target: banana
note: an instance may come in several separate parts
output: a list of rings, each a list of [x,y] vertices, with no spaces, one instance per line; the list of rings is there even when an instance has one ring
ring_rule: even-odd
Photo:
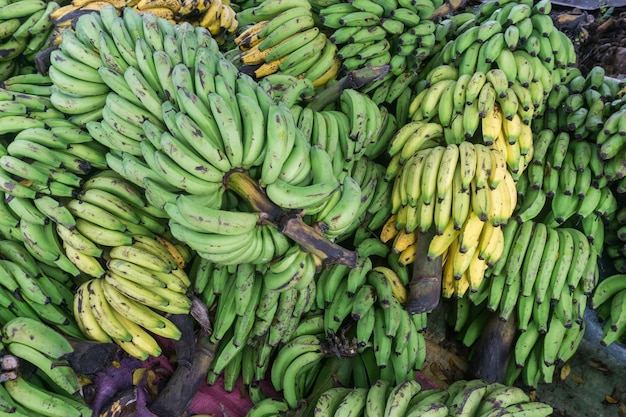
[[[62,396],[58,396],[32,383],[27,381],[21,376],[17,376],[16,378],[5,382],[4,386],[8,394],[18,403],[31,412],[60,416],[76,417],[81,416],[83,411],[75,406]]]
[[[132,340],[132,336],[113,314],[111,306],[105,297],[101,284],[103,280],[99,279],[95,279],[88,282],[86,289],[89,299],[89,307],[92,311],[94,316],[103,330],[114,340],[120,340],[128,342]]]
[[[624,289],[624,274],[618,274],[613,274],[601,280],[596,287],[591,300],[592,308],[596,309],[603,304],[614,298],[614,296]]]
[[[166,329],[165,318],[151,310],[146,306],[127,297],[115,289],[106,281],[102,279],[101,284],[107,302],[120,314],[139,325],[156,333],[155,329]]]
[[[42,353],[52,358],[58,359],[73,352],[73,348],[69,343],[67,339],[53,329],[42,322],[25,317],[20,317],[12,320],[3,327],[2,335],[3,343],[8,344],[15,342],[37,350]]]

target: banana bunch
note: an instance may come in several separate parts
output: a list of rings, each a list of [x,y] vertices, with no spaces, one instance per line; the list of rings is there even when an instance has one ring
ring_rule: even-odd
[[[323,334],[322,320],[304,320],[303,317],[314,308],[315,294],[315,281],[300,289],[294,288],[277,291],[269,287],[266,282],[267,267],[244,263],[233,266],[215,264],[201,257],[196,257],[191,267],[190,275],[194,291],[208,308],[214,312],[212,333],[210,337],[211,342],[217,345],[216,353],[208,374],[208,382],[214,384],[219,376],[223,376],[226,389],[232,390],[235,381],[241,376],[246,387],[253,387],[263,380],[272,363],[270,359],[280,345],[287,343],[296,332],[303,332],[304,328],[315,329]]]
[[[62,125],[68,123],[62,120],[66,116],[54,108],[49,98],[49,94],[42,95],[26,93],[25,91],[44,93],[43,91],[37,91],[40,87],[44,89],[50,88],[50,82],[43,80],[41,75],[35,74],[27,74],[23,75],[17,75],[10,77],[8,88],[0,88],[0,108],[2,111],[0,114],[0,134],[5,135],[18,133],[23,130],[33,127],[42,127],[46,126],[46,122],[50,121],[49,125]],[[36,85],[32,84],[33,80],[34,75],[41,84]],[[3,150],[2,155],[7,152]],[[3,144],[3,149],[6,145]]]
[[[626,276],[622,273],[616,273],[602,279],[598,284],[591,298],[591,307],[597,310],[599,318],[605,321],[605,325],[601,342],[604,346],[615,342],[623,341],[626,330],[626,326],[624,323],[626,315]]]
[[[537,129],[549,128],[555,131],[570,131],[576,140],[592,140],[600,131],[606,119],[615,108],[612,103],[616,99],[621,88],[619,82],[615,79],[606,76],[603,67],[595,66],[585,77],[578,68],[572,68],[565,82],[560,84],[553,89],[548,96],[546,106],[550,112],[546,112],[542,117],[536,120]]]
[[[87,338],[103,343],[114,342],[131,356],[144,360],[151,356],[159,356],[162,350],[152,334],[177,341],[181,337],[181,333],[174,323],[159,312],[170,312],[174,314],[188,314],[191,303],[184,293],[171,288],[175,286],[183,287],[184,283],[172,274],[159,269],[153,264],[150,275],[129,274],[121,275],[110,270],[101,278],[95,278],[85,281],[77,288],[73,308],[78,325]],[[132,256],[141,256],[146,261],[148,252],[138,253],[140,249],[134,246],[121,247],[112,253],[118,257],[112,258],[112,262],[119,262]],[[131,281],[131,277],[137,280],[150,278],[161,283],[161,286],[149,287],[143,283]],[[165,286],[164,277],[169,278],[170,287]],[[128,263],[133,264],[129,259]]]
[[[161,236],[165,231],[165,214],[148,207],[141,191],[110,170],[100,172],[85,182],[76,198],[65,200],[60,206],[67,214],[66,220],[55,218],[53,227],[62,245],[65,254],[83,274],[93,277],[102,277],[106,272],[103,262],[108,248],[130,245],[142,240],[146,247],[150,246],[155,254],[180,268],[184,268],[184,248],[176,246]]]
[[[432,1],[410,2],[402,2],[395,6],[379,1],[361,1],[330,4],[320,9],[321,23],[325,27],[334,29],[330,39],[339,46],[338,56],[343,62],[343,66],[347,71],[370,65],[375,66],[389,64],[393,75],[399,75],[408,70],[417,70],[425,59],[429,56],[436,41],[434,33],[436,25],[428,19],[434,12],[435,6]]]
[[[199,0],[141,0],[131,6],[140,13],[150,13],[165,19],[174,24],[184,22],[188,22],[196,26],[201,26],[207,28],[213,36],[218,37],[233,33],[237,30],[238,24],[235,11],[230,6],[230,2],[218,0],[207,1]]]
[[[22,316],[14,319],[4,325],[2,329],[2,341],[4,345],[3,362],[10,363],[15,362],[17,366],[13,376],[4,381],[0,390],[0,408],[3,412],[18,416],[36,415],[49,416],[90,416],[92,412],[79,395],[81,388],[78,377],[65,358],[73,349],[64,337],[40,321]],[[2,375],[8,377],[8,372]]]
[[[314,375],[318,372],[325,357],[331,353],[325,347],[323,336],[316,334],[303,334],[294,337],[278,349],[276,356],[272,362],[269,378],[275,390],[282,392],[282,396],[288,408],[295,409],[300,401],[305,398],[313,386],[314,378],[304,378],[308,375]]]
[[[305,79],[311,82],[314,88],[318,88],[335,79],[341,67],[341,62],[337,56],[337,48],[317,26],[309,3],[304,0],[293,0],[289,2],[273,0],[267,0],[254,7],[244,9],[236,15],[242,25],[247,25],[234,41],[241,52],[240,58],[242,65],[240,70],[251,75],[258,79],[277,73]]]
[[[626,273],[626,252],[624,248],[624,243],[626,240],[626,229],[623,224],[626,224],[626,209],[622,207],[617,210],[617,211],[614,217],[610,220],[606,226],[606,231],[604,240],[605,246],[605,253],[611,261],[614,268],[618,273]]]
[[[369,238],[360,243],[357,249],[359,260],[356,269],[349,269],[342,265],[336,265],[322,272],[317,281],[316,304],[318,309],[323,311],[323,328],[329,336],[345,334],[347,340],[354,340],[356,350],[359,355],[352,363],[354,381],[360,386],[366,386],[379,378],[398,383],[407,379],[413,378],[413,372],[421,367],[425,353],[425,343],[421,332],[425,327],[425,315],[410,315],[402,306],[407,297],[405,286],[408,282],[408,274],[399,275],[394,269],[380,265],[375,267],[372,256],[386,257],[389,249],[377,238]]]
[[[491,68],[497,67],[506,73],[509,85],[516,80],[538,100],[541,96],[540,91],[549,94],[553,86],[565,82],[570,68],[576,64],[576,55],[573,44],[565,34],[556,28],[550,16],[551,6],[547,1],[532,4],[528,2],[523,3],[509,2],[503,3],[491,1],[481,5],[477,17],[457,28],[457,36],[441,52],[443,65],[453,63],[459,70],[459,74],[487,73]],[[543,114],[544,104],[542,99],[534,110],[536,116]]]
[[[576,300],[573,304],[573,308],[576,312],[576,318],[565,326],[560,312],[555,309],[550,313],[550,304],[549,300],[537,306],[533,297],[520,297],[518,317],[523,320],[522,305],[530,305],[529,309],[535,308],[542,310],[541,314],[546,314],[545,323],[540,324],[535,320],[530,321],[521,328],[513,343],[505,371],[504,384],[513,386],[519,377],[524,385],[536,388],[539,383],[549,383],[553,382],[556,367],[568,361],[575,353],[583,338],[585,329],[582,314],[585,307],[586,299],[577,289],[574,296]],[[455,321],[454,325],[459,339],[463,345],[475,350],[478,346],[473,344],[478,340],[491,318],[501,313],[492,310],[488,304],[489,290],[487,284],[487,291],[481,290],[471,301],[467,298],[457,299],[454,316]]]
[[[189,23],[195,26],[201,26],[207,28],[216,38],[235,33],[238,25],[235,12],[230,6],[229,2],[218,0],[209,2],[193,0],[135,0],[128,2],[117,0],[73,0],[71,3],[56,9],[52,15],[52,22],[55,28],[53,36],[58,44],[61,40],[65,29],[72,28],[73,23],[83,14],[98,13],[104,7],[113,6],[119,14],[123,14],[126,7],[142,14],[151,14],[172,24]]]
[[[417,79],[417,74],[421,66],[436,51],[439,41],[446,35],[441,33],[438,40],[435,34],[438,25],[429,19],[435,10],[438,2],[426,1],[402,1],[393,5],[380,1],[365,0],[354,2],[338,2],[324,5],[319,7],[320,20],[321,26],[333,30],[329,38],[338,47],[337,56],[341,62],[342,70],[346,72],[369,66],[389,65],[389,71],[385,76],[364,86],[363,91],[371,95],[376,104],[396,102],[396,116],[403,121],[410,96],[410,87]]]
[[[389,200],[385,200],[388,195],[388,188],[383,179],[385,167],[363,156],[354,165],[350,176],[345,177],[339,191],[324,206],[319,212],[313,215],[313,224],[322,230],[324,235],[337,242],[345,240],[355,231],[357,227],[369,221],[368,217],[373,217],[370,213],[376,213],[377,217],[388,216],[390,212]]]
[[[73,286],[72,277],[53,264],[53,267],[47,267],[32,256],[23,244],[14,240],[1,240],[0,245],[0,252],[3,258],[0,262],[0,277],[1,281],[0,294],[2,309],[2,316],[0,321],[4,324],[17,317],[23,317],[33,320],[41,321],[64,333],[73,337],[82,338],[82,334],[77,326],[69,308],[73,300],[72,288]]]
[[[357,162],[363,157],[374,159],[384,153],[398,125],[395,116],[383,107],[377,105],[366,95],[351,89],[346,89],[340,95],[338,109],[317,111],[308,106],[303,106],[296,104],[290,106],[298,127],[302,132],[304,138],[312,146],[320,146],[332,157],[333,171],[338,177],[343,171],[350,172],[353,168],[353,164]],[[273,96],[282,103],[286,102],[285,95],[289,93],[294,84],[306,84],[306,81],[294,79],[287,82],[273,83],[269,88]],[[260,85],[265,87],[268,81],[275,80],[277,76],[273,75],[261,80]],[[279,97],[273,92],[283,90]]]
[[[311,175],[305,170],[297,170],[298,164],[308,155],[298,143],[301,134],[287,105],[274,103],[255,81],[243,74],[219,53],[217,44],[207,30],[186,24],[175,26],[148,14],[142,15],[127,9],[121,18],[112,7],[102,7],[99,15],[102,25],[92,14],[81,16],[77,21],[76,32],[64,38],[60,50],[69,53],[74,46],[86,53],[89,62],[84,63],[98,69],[99,82],[89,82],[94,94],[105,98],[104,106],[80,114],[91,137],[111,150],[105,157],[108,167],[144,190],[151,205],[167,211],[172,220],[172,235],[189,243],[199,254],[227,263],[246,253],[247,259],[263,262],[273,257],[272,246],[260,244],[271,236],[256,226],[259,211],[272,210],[276,219],[280,209],[297,210],[320,205],[339,189],[340,183],[330,170],[322,172],[317,163],[311,163]],[[351,127],[356,150],[372,139],[380,126],[378,118],[368,123]],[[244,199],[259,198],[267,207],[242,207],[235,201],[226,206],[223,195],[231,190]],[[357,96],[353,105],[351,93],[344,93],[346,111],[354,111],[356,117],[363,117],[359,112],[366,109],[363,97]],[[127,48],[123,42],[125,30],[138,29],[143,28],[143,35]],[[184,213],[193,213],[202,210],[207,221],[192,220]],[[79,93],[78,88],[67,84],[72,98]],[[61,88],[53,75],[54,64],[49,68],[55,87]],[[176,200],[181,193],[188,194],[191,198]],[[381,116],[375,105],[373,117]],[[92,41],[98,38],[97,51]],[[124,49],[137,53],[125,54]],[[280,141],[265,141],[271,137]]]
[[[49,326],[40,321],[26,317],[18,317],[4,324],[2,328],[2,342],[6,351],[22,360],[29,362],[48,376],[58,387],[71,396],[77,394],[81,388],[76,374],[64,357],[74,351],[66,338]]]
[[[107,165],[103,153],[106,149],[93,141],[88,133],[66,119],[56,119],[37,120],[38,124],[20,130],[2,152],[0,167],[5,184],[2,190],[6,194],[21,199],[35,200],[39,195],[57,198],[72,197],[80,184],[83,176],[95,169],[105,169]],[[0,121],[12,116],[4,116]]]
[[[598,146],[601,160],[605,163],[597,164],[597,168],[602,167],[603,171],[595,172],[597,177],[606,176],[608,181],[618,181],[622,179],[626,165],[624,157],[623,139],[621,133],[625,129],[619,127],[624,112],[621,108],[620,92],[622,83],[615,79],[605,76],[604,68],[596,66],[585,76],[577,69],[572,69],[567,84],[560,85],[551,92],[547,100],[547,107],[550,111],[536,121],[537,131],[549,129],[556,133],[564,134],[568,132],[572,140],[589,142]]]
[[[470,140],[490,146],[495,145],[506,157],[507,162],[513,174],[519,175],[532,155],[532,131],[530,125],[532,117],[532,99],[523,88],[517,88],[518,84],[514,83],[509,88],[504,72],[496,67],[485,72],[476,72],[471,75],[458,75],[458,70],[451,66],[442,65],[429,72],[425,80],[426,87],[420,91],[410,104],[409,114],[413,121],[434,122],[443,126],[443,136],[447,144],[457,144],[464,140]],[[524,109],[531,110],[531,114],[525,113]]]
[[[626,332],[622,323],[623,310],[626,309],[626,303],[623,292],[626,287],[626,280],[624,279],[625,265],[624,241],[626,237],[623,226],[626,219],[626,211],[622,206],[616,214],[606,225],[605,248],[604,252],[612,264],[613,268],[597,285],[591,299],[591,305],[597,312],[600,319],[606,321],[601,342],[605,345],[621,340]]]
[[[480,380],[457,380],[446,389],[435,389],[423,390],[418,382],[411,380],[398,384],[392,384],[383,380],[379,380],[370,386],[353,388],[339,387],[332,388],[322,393],[315,406],[315,416],[353,416],[374,415],[397,416],[432,416],[444,417],[450,415],[485,416],[495,415],[528,416],[539,417],[552,415],[552,407],[546,404],[532,401],[522,389],[497,383],[489,384]],[[248,416],[258,416],[251,411]]]
[[[576,229],[562,227],[554,228],[538,222],[528,221],[523,223],[511,222],[504,229],[504,251],[499,261],[485,272],[490,278],[488,308],[493,311],[499,310],[501,319],[506,320],[516,308],[518,313],[518,327],[522,329],[533,319],[541,331],[545,331],[552,310],[560,318],[564,326],[568,326],[582,317],[586,303],[586,297],[592,293],[599,279],[598,260],[599,254],[587,239],[584,233]]]
[[[606,169],[608,164],[602,160],[599,148],[589,141],[573,139],[567,131],[554,132],[548,128],[535,133],[535,151],[529,166],[516,185],[519,197],[519,204],[515,212],[516,219],[521,222],[531,219],[539,220],[551,226],[561,225],[569,219],[582,219],[581,225],[591,241],[597,240],[596,245],[598,253],[602,253],[602,244],[604,228],[600,219],[611,219],[619,206],[616,197],[610,186]]]
[[[0,48],[2,58],[0,60],[0,82],[19,72],[22,62],[32,62],[36,54],[48,46],[49,38],[53,32],[54,26],[51,16],[60,7],[58,3],[53,1],[31,0],[22,0],[14,2],[4,2],[0,7],[0,37],[2,41]]]
[[[394,181],[392,193],[392,213],[397,214],[396,229],[406,229],[407,233],[416,230],[424,232],[434,226],[438,235],[443,234],[451,222],[454,230],[459,230],[473,212],[483,222],[489,221],[494,225],[505,224],[511,216],[517,200],[514,180],[508,169],[504,156],[497,148],[465,141],[458,145],[454,144],[443,146],[437,144],[442,134],[441,125],[435,123],[413,122],[401,128],[393,138],[388,151],[393,156],[387,167],[386,178]]]

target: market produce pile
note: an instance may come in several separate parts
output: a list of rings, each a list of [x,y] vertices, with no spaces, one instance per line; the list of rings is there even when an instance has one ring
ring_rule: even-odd
[[[605,322],[603,345],[626,340],[626,178],[626,111],[624,82],[608,77],[600,66],[581,73],[572,41],[552,23],[550,1],[489,1],[458,10],[438,0],[272,0],[239,2],[172,0],[44,2],[40,0],[20,0],[0,5],[0,79],[0,320],[3,348],[0,411],[14,415],[85,416],[102,412],[83,392],[98,370],[83,371],[76,358],[88,348],[109,346],[141,361],[163,354],[165,341],[174,343],[180,371],[196,373],[194,380],[178,381],[181,392],[201,381],[233,391],[239,380],[254,405],[247,415],[548,416],[553,407],[533,400],[515,384],[531,388],[553,381],[555,370],[574,355],[584,335],[584,314],[588,303]],[[447,307],[449,325],[475,358],[482,354],[479,340],[494,317],[516,330],[500,380],[463,379],[444,389],[423,389],[415,378],[427,358],[426,327],[433,302]],[[149,406],[160,416],[184,414],[194,392],[172,401],[167,390]],[[615,270],[601,281],[599,259],[610,258]],[[424,277],[436,287],[427,295]]]

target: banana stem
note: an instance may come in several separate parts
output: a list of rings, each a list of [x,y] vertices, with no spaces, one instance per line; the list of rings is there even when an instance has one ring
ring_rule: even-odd
[[[501,321],[498,314],[492,314],[486,326],[481,333],[481,335],[475,344],[474,354],[469,364],[468,373],[471,377],[482,379],[490,383],[495,382],[504,383],[507,366],[507,361],[512,360],[510,352],[513,348],[517,333],[517,318],[514,313],[507,321]]]
[[[452,14],[466,6],[467,0],[446,0],[442,5],[438,7],[428,19],[428,20],[437,21],[442,17]]]
[[[72,368],[77,374],[86,375],[94,375],[100,372],[104,372],[109,365],[117,358],[121,350],[117,344],[113,343],[104,343],[68,337],[66,337],[73,349],[71,353],[62,358],[67,360]]]
[[[249,203],[252,209],[261,213],[261,221],[267,221],[271,224],[276,219],[280,217],[283,213],[282,209],[270,201],[261,186],[255,181],[242,169],[233,169],[224,175],[223,181],[225,188],[232,191]]]
[[[405,306],[406,310],[411,314],[419,314],[433,310],[439,303],[441,291],[442,271],[442,257],[440,256],[429,261],[427,255],[430,242],[434,234],[432,229],[425,233],[420,232],[417,239],[416,258],[414,265],[413,274],[408,287],[409,292]]]
[[[285,210],[271,202],[260,185],[255,181],[243,170],[236,169],[227,173],[224,177],[224,187],[234,192],[249,203],[252,209],[260,213],[260,223],[275,226],[277,230],[290,238],[300,245],[304,251],[314,254],[328,264],[342,264],[352,268],[356,267],[357,256],[356,251],[351,251],[329,240],[317,229],[308,225],[303,221],[301,212],[294,210]]]
[[[379,80],[387,74],[390,68],[389,65],[384,65],[380,66],[370,66],[351,71],[345,76],[329,87],[317,94],[307,106],[314,111],[321,111],[329,104],[335,102],[341,95],[345,89],[353,89],[357,90],[367,83]]]
[[[149,407],[150,411],[161,417],[180,417],[184,414],[192,399],[206,378],[209,367],[214,357],[215,350],[215,346],[209,342],[208,336],[202,336],[196,341],[195,352],[191,366],[178,366],[164,389],[160,392],[158,397]]]
[[[307,252],[314,254],[328,264],[340,264],[345,265],[351,268],[356,268],[357,259],[357,255],[356,251],[351,251],[329,240],[317,229],[311,227],[304,222],[300,213],[281,218],[278,227],[278,231],[286,235],[299,244]]]

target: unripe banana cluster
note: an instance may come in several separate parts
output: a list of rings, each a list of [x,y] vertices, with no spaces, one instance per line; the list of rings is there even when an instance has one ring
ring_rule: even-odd
[[[0,298],[1,312],[0,323],[4,325],[17,317],[21,317],[46,323],[66,335],[79,338],[83,337],[71,312],[71,305],[73,301],[72,284],[72,276],[63,272],[59,267],[52,263],[52,268],[37,261],[35,255],[31,255],[26,245],[14,240],[1,240],[0,247],[3,257],[0,263]]]
[[[334,30],[330,38],[334,44],[340,45],[337,54],[345,70],[349,71],[369,65],[376,66],[389,64],[391,73],[399,75],[408,69],[416,70],[429,55],[435,43],[435,24],[428,19],[433,13],[436,6],[430,1],[402,1],[395,4],[380,1],[360,0],[355,2],[335,3],[319,9],[320,21],[323,26]]]
[[[547,94],[551,91],[552,86],[565,81],[570,67],[575,66],[576,54],[572,43],[566,35],[555,27],[550,16],[551,4],[547,1],[535,2],[522,2],[491,3],[482,5],[477,16],[457,28],[456,36],[441,52],[443,64],[454,64],[459,70],[459,74],[487,73],[491,68],[498,68],[504,72],[509,84],[519,81],[522,87],[529,89],[534,103],[539,105],[532,114],[543,115],[543,103],[541,91]]]
[[[612,263],[614,270],[610,275],[603,278],[597,286],[592,297],[592,306],[597,312],[601,320],[605,320],[605,325],[601,342],[606,345],[623,340],[626,329],[624,325],[624,319],[626,307],[626,300],[624,296],[626,290],[626,255],[624,243],[626,239],[626,227],[626,209],[622,206],[608,223],[606,227],[605,252]]]
[[[536,133],[535,154],[527,170],[517,183],[517,191],[520,197],[520,203],[516,210],[515,215],[519,222],[534,218],[552,226],[560,225],[571,219],[580,220],[585,233],[596,247],[599,254],[602,250],[603,230],[602,219],[608,219],[613,216],[618,206],[615,194],[611,189],[604,171],[607,164],[603,163],[597,147],[584,140],[579,141],[571,139],[568,132],[553,133],[549,128]]]
[[[78,17],[91,11],[98,14],[103,7],[113,6],[120,15],[125,8],[131,8],[140,14],[151,14],[158,18],[161,18],[172,24],[187,22],[195,27],[200,26],[208,29],[211,34],[223,42],[223,37],[235,33],[238,26],[235,12],[228,1],[216,0],[211,1],[185,0],[133,0],[128,2],[119,0],[73,0],[71,3],[56,9],[51,15],[51,23],[54,27],[54,31],[51,35],[52,43],[60,43],[64,29],[71,28]]]
[[[213,329],[210,340],[217,345],[217,351],[209,371],[208,381],[213,384],[221,374],[225,377],[225,388],[232,390],[235,381],[241,376],[246,387],[252,387],[265,379],[266,372],[270,369],[272,357],[280,346],[286,343],[298,332],[324,332],[322,320],[307,320],[303,318],[313,309],[315,301],[315,282],[311,281],[298,289],[297,285],[277,291],[269,286],[269,266],[241,263],[235,266],[227,266],[213,263],[201,257],[196,257],[191,267],[190,276],[194,290],[205,305],[214,310]],[[311,263],[315,270],[315,263]]]
[[[259,79],[275,73],[308,79],[317,88],[336,78],[342,64],[337,57],[337,48],[315,24],[310,3],[305,0],[295,0],[290,2],[270,0],[262,3],[255,7],[242,10],[237,16],[243,24],[253,23],[235,38],[235,43],[241,51],[242,71],[250,74]]]
[[[315,408],[319,415],[340,417],[348,415],[365,416],[369,415],[443,417],[451,415],[484,416],[503,414],[520,417],[530,415],[540,417],[552,415],[552,407],[544,403],[532,401],[522,389],[498,383],[489,384],[481,380],[457,380],[446,389],[422,389],[421,385],[414,380],[393,384],[381,379],[370,386],[353,388],[335,387],[324,391],[318,398]],[[261,410],[281,410],[281,404],[269,399],[257,404],[248,415],[250,417],[261,416]]]
[[[14,369],[3,371],[2,397],[0,395],[0,408],[3,413],[18,416],[24,416],[36,414],[52,415],[52,414],[72,416],[91,415],[92,412],[80,395],[81,387],[78,377],[65,357],[73,352],[73,348],[63,336],[37,319],[19,316],[2,325],[3,363],[16,365]],[[34,369],[26,373],[31,365]]]
[[[547,107],[550,111],[545,113],[543,117],[535,121],[536,132],[550,128],[553,132],[565,135],[568,131],[571,140],[588,142],[597,146],[599,155],[602,162],[595,161],[594,168],[595,179],[603,177],[601,184],[605,184],[609,181],[620,181],[624,176],[626,164],[626,150],[624,146],[626,125],[624,118],[623,104],[621,99],[623,86],[618,80],[605,76],[604,68],[595,66],[585,77],[578,69],[572,69],[567,83],[559,85],[548,96]]]
[[[603,278],[597,286],[592,297],[592,307],[598,311],[598,317],[605,322],[601,342],[605,346],[615,342],[622,342],[626,333],[626,275],[622,273],[617,273]]]
[[[605,254],[611,259],[613,266],[618,273],[626,273],[626,250],[623,245],[626,240],[626,229],[624,226],[626,223],[626,209],[621,206],[616,212],[614,217],[610,219],[606,227],[605,240]]]
[[[599,280],[598,253],[583,232],[573,228],[561,227],[556,228],[529,220],[521,223],[512,221],[504,227],[504,249],[499,261],[487,268],[485,274],[489,279],[468,297],[475,307],[465,300],[457,302],[455,329],[461,333],[460,339],[467,346],[471,346],[478,338],[492,315],[497,314],[500,320],[507,320],[515,314],[520,334],[514,342],[515,348],[511,355],[506,373],[506,384],[513,384],[520,375],[524,384],[536,387],[539,382],[551,383],[556,364],[565,362],[574,354],[582,339],[584,331],[583,317],[587,302]]]
[[[31,0],[22,0],[14,2],[3,2],[0,8],[0,37],[2,41],[0,45],[0,82],[20,72],[23,65],[28,62],[32,62],[36,54],[47,47],[49,39],[54,27],[51,17],[52,13],[60,7],[56,1]]]

